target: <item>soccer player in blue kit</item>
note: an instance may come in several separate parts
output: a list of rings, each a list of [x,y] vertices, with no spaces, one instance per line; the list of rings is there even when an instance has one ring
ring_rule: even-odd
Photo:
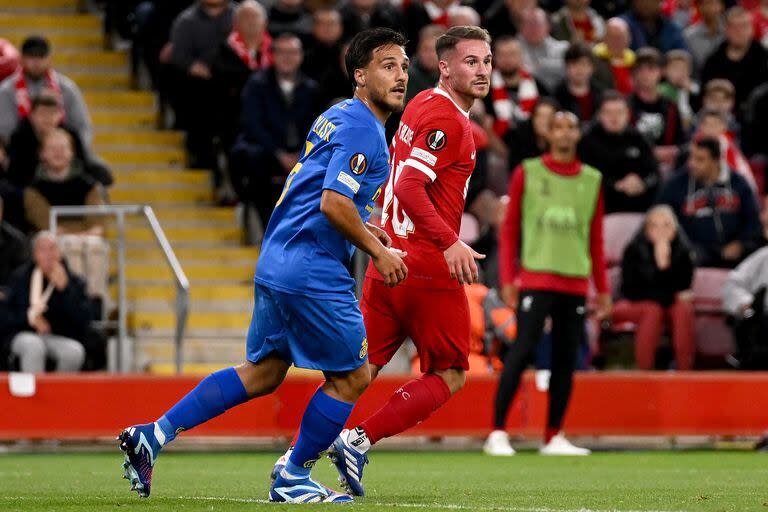
[[[390,248],[391,240],[382,230],[366,223],[389,171],[384,124],[390,114],[404,109],[408,64],[404,36],[392,30],[377,28],[361,32],[352,39],[346,58],[346,67],[354,86],[354,97],[332,107],[316,119],[308,135],[303,156],[290,173],[267,228],[255,278],[255,305],[247,339],[247,360],[243,364],[212,373],[155,422],[129,427],[117,437],[125,454],[125,476],[140,496],[149,497],[152,472],[160,450],[181,432],[195,427],[250,399],[271,393],[283,382],[290,365],[324,371],[326,381],[311,398],[302,419],[297,443],[285,466],[272,483],[268,499],[277,502],[304,503],[351,501],[352,497],[335,492],[309,478],[313,465],[340,433],[357,400],[370,382],[365,327],[353,290],[355,282],[349,271],[355,246],[368,254],[387,285],[395,286],[408,276],[401,252]]]

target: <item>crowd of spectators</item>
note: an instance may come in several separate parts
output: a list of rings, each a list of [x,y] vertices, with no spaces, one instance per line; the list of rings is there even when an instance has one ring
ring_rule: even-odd
[[[733,277],[751,285],[765,281],[743,277],[765,269],[765,224],[760,221],[765,196],[768,113],[768,5],[754,0],[479,0],[351,0],[339,3],[316,0],[179,0],[105,1],[107,29],[131,40],[136,71],[146,73],[162,104],[173,112],[171,127],[185,131],[190,167],[211,169],[220,200],[246,202],[266,221],[287,176],[296,163],[305,133],[316,115],[350,92],[343,61],[347,41],[358,31],[375,25],[401,30],[408,36],[411,61],[408,98],[437,84],[438,68],[433,46],[447,26],[478,22],[493,35],[494,66],[489,97],[472,108],[473,131],[478,149],[477,166],[468,194],[467,211],[479,225],[476,243],[492,255],[483,263],[488,286],[497,287],[496,237],[511,173],[524,160],[548,152],[548,133],[557,110],[572,111],[582,124],[578,158],[601,172],[605,214],[649,214],[625,251],[623,279],[616,283],[616,316],[636,323],[637,364],[645,369],[667,323],[679,368],[692,368],[695,343],[685,304],[696,267],[741,268]],[[0,185],[8,222],[27,233],[46,228],[44,208],[66,201],[97,205],[112,176],[91,150],[92,131],[86,107],[75,83],[50,67],[50,48],[44,38],[29,38],[16,55],[8,43],[0,40],[0,72],[13,68],[8,62],[20,59],[20,68],[0,85],[0,165],[6,172]],[[756,289],[737,292],[734,284],[725,306],[738,324],[761,296]],[[99,226],[81,226],[77,233],[98,234]],[[390,119],[387,132],[392,135],[399,119]]]

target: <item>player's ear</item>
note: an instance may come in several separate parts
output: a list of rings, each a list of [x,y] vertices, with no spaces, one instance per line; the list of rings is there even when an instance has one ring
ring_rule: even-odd
[[[364,69],[360,68],[359,68],[354,71],[354,76],[356,84],[357,82],[358,87],[365,87],[365,73]]]
[[[449,71],[449,67],[447,61],[443,60],[439,60],[438,63],[439,70],[441,75],[448,76],[450,75]]]

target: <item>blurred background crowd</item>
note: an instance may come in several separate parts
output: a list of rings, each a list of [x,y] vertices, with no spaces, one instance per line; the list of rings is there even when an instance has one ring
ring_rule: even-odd
[[[408,36],[411,61],[407,98],[436,85],[439,74],[434,42],[448,26],[469,24],[485,26],[493,37],[494,68],[489,96],[471,109],[478,163],[469,187],[461,237],[489,258],[482,262],[483,285],[472,293],[475,346],[483,371],[498,365],[499,346],[514,339],[508,329],[514,318],[494,291],[499,285],[498,240],[503,224],[511,173],[523,160],[547,153],[547,133],[557,110],[571,111],[582,121],[579,160],[600,170],[605,204],[605,257],[614,305],[611,317],[585,326],[590,334],[582,366],[692,369],[696,367],[768,368],[768,304],[764,299],[768,276],[766,179],[768,136],[768,0],[472,0],[276,0],[231,2],[227,0],[105,1],[90,6],[103,14],[105,45],[129,51],[133,86],[155,92],[159,128],[184,132],[187,167],[210,171],[213,199],[222,206],[238,205],[256,245],[315,116],[351,92],[342,61],[348,39],[364,28],[382,26],[399,30]],[[19,46],[0,39],[0,194],[3,204],[0,238],[0,285],[2,292],[0,363],[31,370],[103,368],[103,336],[90,326],[101,314],[109,273],[109,250],[103,224],[89,217],[59,224],[56,234],[49,233],[49,208],[58,205],[99,205],[109,203],[115,173],[94,149],[92,116],[77,83],[52,65],[53,48],[45,33],[26,37]],[[390,137],[399,121],[393,117],[387,127]]]

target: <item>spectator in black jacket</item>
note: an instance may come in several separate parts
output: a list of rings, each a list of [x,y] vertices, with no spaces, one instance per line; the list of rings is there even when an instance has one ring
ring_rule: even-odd
[[[314,80],[319,81],[325,72],[329,69],[336,68],[341,54],[343,29],[340,12],[336,10],[326,8],[315,11],[313,20],[312,37],[307,49],[302,69],[306,75]]]
[[[678,153],[678,146],[684,143],[686,138],[680,113],[676,105],[661,95],[659,89],[662,75],[661,62],[661,54],[655,48],[642,48],[638,51],[633,73],[635,92],[630,97],[630,106],[632,113],[632,122],[642,134],[646,136],[654,146],[654,154],[659,163],[668,167],[673,166]]]
[[[38,373],[44,372],[46,359],[53,359],[56,371],[77,371],[82,368],[86,355],[83,343],[87,335],[87,330],[92,319],[83,281],[69,271],[62,257],[55,238],[51,232],[40,232],[33,241],[33,261],[17,269],[11,280],[8,298],[0,308],[3,329],[10,339],[9,352],[19,360],[20,371]]]
[[[703,266],[733,268],[759,246],[762,233],[756,197],[746,180],[721,163],[721,147],[718,139],[702,138],[693,142],[687,168],[677,172],[666,184],[660,195],[659,202],[671,206],[680,220],[681,226],[691,242],[696,255],[696,265]]]
[[[409,78],[406,96],[406,103],[419,93],[425,90],[436,86],[440,76],[437,56],[435,51],[437,39],[444,33],[444,29],[436,25],[427,25],[420,32],[417,53],[411,62],[408,72]]]
[[[606,213],[625,212],[645,212],[652,203],[656,193],[659,180],[658,165],[653,155],[651,147],[646,138],[633,126],[629,124],[629,108],[626,99],[617,91],[607,91],[601,104],[597,119],[586,132],[579,145],[579,156],[582,161],[597,168],[603,175],[602,181]]]
[[[735,86],[737,113],[751,92],[764,82],[768,82],[768,52],[760,43],[754,39],[754,31],[752,14],[740,7],[733,7],[726,13],[726,39],[706,61],[701,74],[701,82],[705,84],[714,78],[722,78],[730,80]]]
[[[303,57],[302,43],[298,37],[285,33],[274,40],[273,46],[275,61],[274,67],[257,73],[250,78],[243,91],[243,110],[241,130],[232,151],[230,166],[233,184],[241,200],[254,204],[265,226],[269,218],[288,174],[296,164],[304,145],[304,139],[317,113],[317,83],[301,74],[300,68]]]
[[[10,162],[7,177],[11,184],[19,189],[26,187],[32,182],[40,162],[40,152],[42,139],[59,127],[69,133],[72,139],[75,159],[79,161],[84,172],[103,185],[107,186],[113,184],[113,178],[108,168],[100,162],[89,155],[76,131],[63,122],[63,113],[60,102],[54,94],[48,93],[42,93],[33,99],[29,116],[20,122],[11,137],[8,151]]]
[[[221,138],[221,145],[228,150],[232,145],[238,132],[238,122],[241,110],[241,96],[244,85],[253,72],[271,66],[273,62],[272,49],[272,38],[267,30],[267,18],[265,9],[256,0],[246,0],[237,7],[234,16],[233,29],[225,42],[221,44],[211,67],[212,77],[217,99],[215,114],[217,121],[217,133]]]
[[[297,35],[304,41],[308,40],[312,27],[312,16],[305,8],[303,0],[277,0],[272,6],[269,11],[269,32],[275,37],[284,33],[291,33]]]
[[[400,12],[388,2],[384,0],[350,0],[350,2],[345,4],[340,10],[344,28],[344,37],[348,40],[358,33],[366,29],[373,27],[381,27],[390,28],[398,31],[402,31],[402,20]]]
[[[674,213],[668,205],[658,205],[648,212],[644,226],[624,251],[622,262],[621,299],[614,306],[612,317],[614,322],[631,322],[636,325],[635,336],[636,340],[635,349],[637,366],[644,370],[654,369],[655,356],[665,323],[669,323],[678,370],[689,370],[693,368],[695,350],[694,329],[694,315],[691,290],[694,267],[692,252],[684,234],[679,231]]]
[[[556,88],[554,97],[562,108],[572,112],[583,122],[587,122],[592,119],[600,104],[603,92],[602,87],[593,80],[594,68],[594,58],[591,48],[583,43],[574,43],[569,47],[564,56],[565,64],[565,77]]]
[[[6,288],[8,285],[11,274],[19,267],[28,261],[30,256],[29,253],[28,241],[24,235],[18,230],[3,220],[3,203],[0,199],[0,299],[4,298],[7,292]]]

